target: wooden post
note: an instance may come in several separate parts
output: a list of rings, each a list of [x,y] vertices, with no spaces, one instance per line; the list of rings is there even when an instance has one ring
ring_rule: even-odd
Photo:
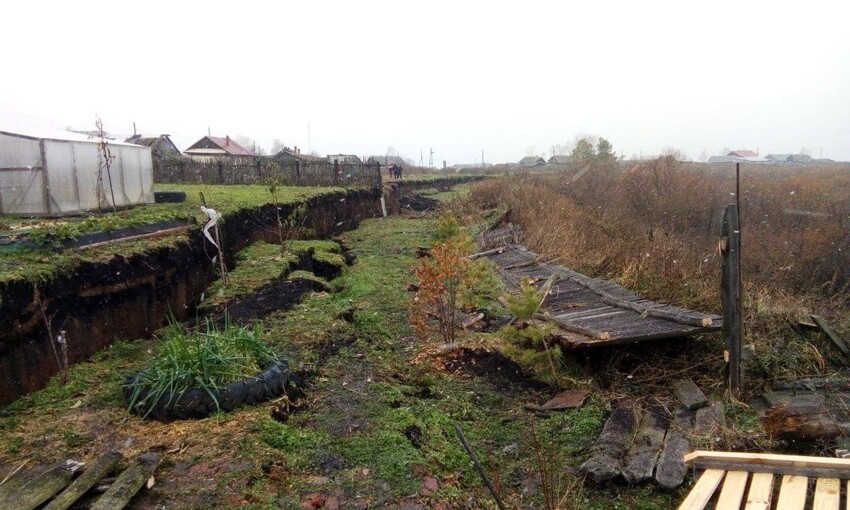
[[[742,295],[740,229],[737,204],[727,205],[724,215],[721,233],[722,270],[721,285],[721,297],[723,316],[723,323],[722,330],[726,346],[725,358],[728,364],[728,386],[733,395],[739,395],[743,381],[743,371],[741,365],[741,344],[743,335],[742,320]]]

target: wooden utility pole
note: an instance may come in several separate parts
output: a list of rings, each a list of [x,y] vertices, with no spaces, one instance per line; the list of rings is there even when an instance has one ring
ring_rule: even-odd
[[[721,232],[722,275],[721,280],[721,297],[723,316],[723,325],[722,330],[726,346],[725,358],[728,370],[728,385],[731,392],[734,396],[739,395],[743,384],[743,372],[741,364],[741,348],[743,337],[742,308],[742,298],[743,292],[741,266],[741,237],[739,209],[740,205],[740,164],[736,164],[736,203],[728,205],[725,210]]]

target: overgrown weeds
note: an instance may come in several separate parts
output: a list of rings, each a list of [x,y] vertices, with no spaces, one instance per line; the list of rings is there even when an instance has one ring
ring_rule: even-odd
[[[467,202],[481,210],[498,206],[510,210],[510,219],[523,230],[522,244],[585,274],[610,278],[650,299],[710,312],[720,313],[719,286],[720,261],[717,248],[723,205],[734,201],[734,169],[681,162],[670,156],[617,168],[571,168],[565,173],[546,175],[520,175],[504,180],[489,180],[474,184]],[[801,376],[821,373],[817,353],[809,346],[789,351],[801,338],[787,325],[815,310],[842,327],[850,294],[850,176],[845,166],[807,167],[745,166],[742,170],[741,194],[746,326],[748,342],[755,342],[758,360],[747,365],[761,376]],[[786,309],[780,313],[766,312],[777,307]]]

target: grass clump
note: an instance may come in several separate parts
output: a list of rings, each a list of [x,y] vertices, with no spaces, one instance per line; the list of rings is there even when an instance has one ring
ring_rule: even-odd
[[[160,333],[163,343],[161,351],[128,385],[132,391],[127,408],[146,417],[161,398],[167,397],[170,402],[192,388],[201,389],[212,397],[218,408],[217,389],[234,381],[257,374],[263,365],[277,358],[274,352],[261,341],[262,333],[257,325],[253,328],[232,326],[226,318],[224,329],[220,329],[211,321],[207,319],[205,331],[191,333],[174,320]]]

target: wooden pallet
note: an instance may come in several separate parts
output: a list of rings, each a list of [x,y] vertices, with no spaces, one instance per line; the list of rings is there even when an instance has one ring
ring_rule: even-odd
[[[511,287],[518,288],[522,281],[529,280],[540,286],[554,275],[554,282],[542,306],[545,318],[557,324],[561,330],[560,338],[565,347],[584,348],[646,340],[689,336],[700,333],[720,330],[721,318],[716,315],[692,311],[664,303],[647,300],[615,283],[602,279],[589,277],[563,266],[546,263],[541,256],[521,246],[512,245],[480,253],[493,262],[502,278]]]
[[[695,451],[685,456],[685,464],[702,471],[693,488],[679,507],[680,510],[700,510],[704,508],[714,508],[718,510],[765,510],[769,509],[784,510],[834,510],[850,508],[850,500],[846,497],[850,490],[850,460],[846,459],[770,454]],[[842,494],[842,485],[846,489]]]

